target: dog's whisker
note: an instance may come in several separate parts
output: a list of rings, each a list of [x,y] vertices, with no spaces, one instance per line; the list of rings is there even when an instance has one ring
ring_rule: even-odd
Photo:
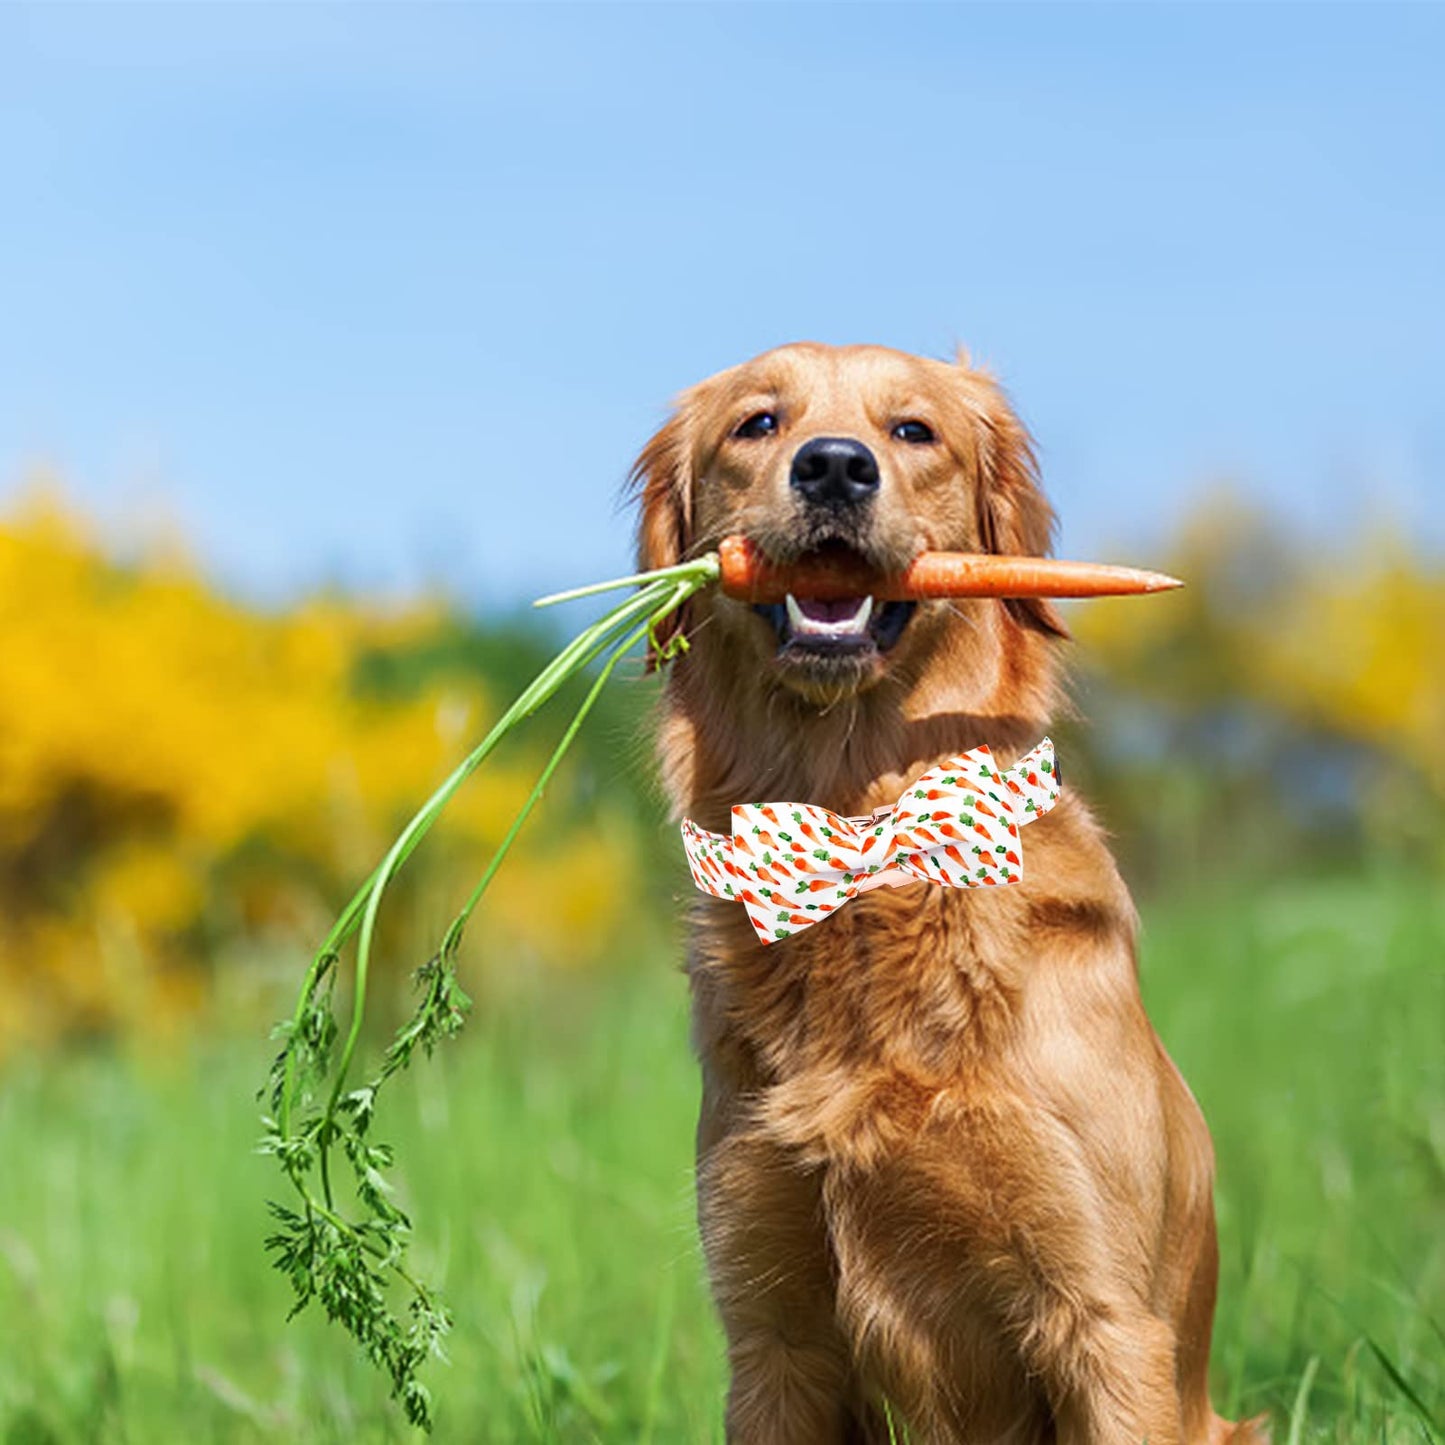
[[[961,621],[973,631],[977,631],[979,626],[977,618],[971,616],[958,607],[957,603],[951,599],[940,599],[948,612]]]
[[[842,750],[846,752],[854,734],[861,705],[859,699],[855,696],[850,699],[851,705],[848,723],[843,739]]]

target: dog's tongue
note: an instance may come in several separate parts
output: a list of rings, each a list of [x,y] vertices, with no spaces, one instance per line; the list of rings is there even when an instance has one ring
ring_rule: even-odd
[[[824,600],[800,597],[796,599],[798,607],[805,617],[812,621],[823,623],[833,623],[850,620],[857,615],[864,599],[860,597],[832,600]]]

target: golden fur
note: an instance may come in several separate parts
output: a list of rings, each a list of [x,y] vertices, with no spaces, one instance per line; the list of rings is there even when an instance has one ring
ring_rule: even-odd
[[[706,1260],[730,1350],[727,1438],[742,1445],[827,1445],[888,1440],[882,1401],[919,1444],[1198,1445],[1265,1439],[1261,1426],[1226,1424],[1211,1411],[1206,1380],[1217,1270],[1210,1139],[1200,1111],[1144,1015],[1135,972],[1135,911],[1097,824],[1068,781],[1058,805],[1027,829],[1025,882],[1002,890],[951,889],[920,882],[869,892],[795,938],[762,947],[738,904],[694,896],[688,964],[704,1090],[697,1148],[699,1216]],[[859,438],[879,456],[882,486],[853,545],[881,566],[899,566],[921,547],[1040,554],[1048,549],[1053,515],[1038,486],[1028,436],[992,380],[976,369],[875,348],[798,344],[773,351],[691,388],[636,464],[639,563],[652,569],[713,548],[724,533],[745,532],[784,561],[821,543],[787,476],[798,444],[820,435]],[[711,589],[681,619],[692,647],[671,663],[658,727],[662,775],[676,814],[725,832],[734,802],[790,799],[866,814],[945,756],[986,742],[1006,765],[1041,738],[1060,703],[1055,651],[1065,628],[1047,603],[921,603],[892,652],[844,671],[781,662],[769,621]],[[903,418],[922,418],[938,435],[932,446],[911,445],[890,435]],[[777,415],[777,434],[743,440],[733,429],[760,409]]]

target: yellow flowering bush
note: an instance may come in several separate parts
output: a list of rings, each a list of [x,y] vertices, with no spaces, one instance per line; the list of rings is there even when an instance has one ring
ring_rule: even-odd
[[[53,495],[30,495],[0,526],[0,1054],[21,1041],[183,1020],[209,997],[213,964],[251,939],[286,940],[302,955],[396,831],[511,697],[493,696],[482,678],[454,670],[398,697],[355,685],[362,657],[419,646],[448,619],[435,600],[386,608],[339,596],[310,597],[285,610],[268,611],[224,597],[184,560],[155,554],[124,565]],[[498,877],[487,925],[527,957],[587,963],[611,938],[634,840],[629,819],[604,813],[601,825],[583,829],[570,815],[548,819],[544,845],[522,849]],[[537,748],[505,757],[448,812],[439,835],[437,891],[459,893],[484,862],[530,787],[541,753]]]
[[[1392,846],[1406,836],[1445,862],[1445,757],[1438,744],[1445,731],[1445,566],[1415,551],[1384,526],[1349,546],[1310,544],[1224,491],[1197,508],[1166,555],[1149,561],[1186,580],[1184,588],[1141,605],[1128,598],[1079,606],[1071,617],[1084,676],[1091,680],[1094,722],[1109,720],[1120,698],[1140,698],[1156,716],[1174,719],[1169,756],[1157,762],[1151,785],[1167,786],[1169,773],[1195,800],[1206,795],[1223,807],[1222,781],[1195,750],[1210,717],[1227,720],[1220,730],[1237,743],[1239,718],[1246,710],[1270,737],[1255,758],[1256,772],[1235,781],[1268,810],[1302,784],[1297,772],[1285,776],[1277,767],[1303,738],[1319,745],[1316,768],[1323,773],[1337,760],[1337,785],[1366,831]]]

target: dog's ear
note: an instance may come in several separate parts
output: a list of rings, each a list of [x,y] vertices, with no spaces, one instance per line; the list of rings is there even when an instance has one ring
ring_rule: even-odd
[[[685,405],[681,405],[671,418],[646,444],[629,473],[628,494],[637,507],[636,552],[638,570],[647,571],[674,565],[685,559],[692,541],[692,482],[691,430]],[[647,650],[647,671],[654,671],[660,662],[659,652],[685,625],[686,604],[660,624]]]
[[[980,475],[977,496],[977,525],[982,549],[995,554],[1043,556],[1051,550],[1056,517],[1041,487],[1033,442],[999,386],[986,374],[970,369],[966,355],[960,355],[959,364],[967,373],[974,414],[982,424],[979,450]],[[1070,634],[1059,612],[1046,599],[1008,599],[1003,606],[1019,624],[1050,636],[1067,639]]]

